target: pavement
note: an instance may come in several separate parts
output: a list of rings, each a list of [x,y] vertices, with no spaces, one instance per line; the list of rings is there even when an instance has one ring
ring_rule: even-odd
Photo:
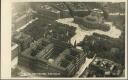
[[[71,43],[74,44],[75,40],[77,44],[78,43],[83,40],[86,35],[90,36],[94,33],[103,34],[101,35],[106,35],[113,38],[119,38],[120,34],[121,36],[121,31],[120,30],[116,28],[116,26],[111,23],[113,22],[105,22],[106,25],[107,23],[110,27],[110,30],[108,31],[104,31],[96,29],[94,30],[84,30],[79,27],[79,25],[73,22],[73,18],[65,18],[61,19],[55,20],[60,23],[69,25],[70,26],[76,27],[76,32],[75,30],[76,35],[73,36],[71,40]]]

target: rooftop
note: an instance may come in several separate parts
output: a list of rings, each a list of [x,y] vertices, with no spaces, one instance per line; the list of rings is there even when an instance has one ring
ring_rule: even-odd
[[[48,5],[41,5],[41,9],[43,10],[47,10],[52,12],[55,13],[59,13],[60,11]]]
[[[110,72],[109,71],[114,74],[117,75],[115,74],[119,75],[120,74],[122,70],[122,66],[121,65],[114,62],[110,60],[101,58],[100,57],[96,57],[94,61],[93,61],[91,65],[95,66],[102,70],[106,72]]]

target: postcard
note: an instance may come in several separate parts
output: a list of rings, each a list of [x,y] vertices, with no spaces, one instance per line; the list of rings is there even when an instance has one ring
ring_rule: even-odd
[[[53,0],[49,0],[45,1],[41,0],[11,0],[13,1],[6,0],[2,2],[2,16],[1,39],[1,79],[95,79],[122,79],[127,79],[127,0],[90,0],[78,0],[80,1],[74,0],[68,0],[70,1],[64,0],[59,1]]]

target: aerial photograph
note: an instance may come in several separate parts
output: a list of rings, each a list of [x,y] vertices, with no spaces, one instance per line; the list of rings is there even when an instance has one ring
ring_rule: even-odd
[[[13,2],[12,4],[11,35],[11,78],[34,78],[32,77],[40,78],[95,78],[93,77],[100,78],[107,78],[124,77],[126,76],[125,72],[126,68],[125,57],[125,16],[125,2]]]

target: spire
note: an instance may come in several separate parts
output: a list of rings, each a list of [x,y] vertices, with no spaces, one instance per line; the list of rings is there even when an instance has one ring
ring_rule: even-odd
[[[76,41],[75,39],[74,46],[76,49]]]

